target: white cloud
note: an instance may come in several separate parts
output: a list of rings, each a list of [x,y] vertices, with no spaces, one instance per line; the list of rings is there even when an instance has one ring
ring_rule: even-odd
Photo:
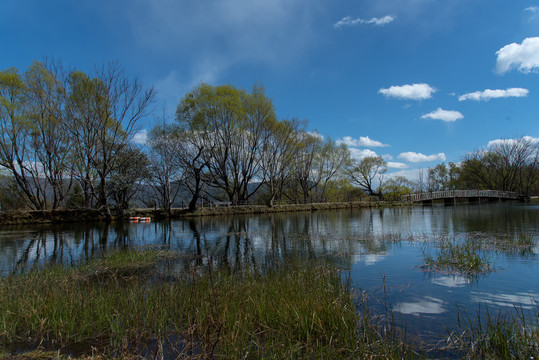
[[[338,140],[337,143],[340,144],[342,143],[348,146],[355,147],[385,147],[389,146],[388,144],[384,144],[381,142],[374,140],[371,139],[367,136],[360,136],[360,138],[359,139],[355,139],[349,136],[345,136],[342,140]]]
[[[407,85],[397,86],[392,86],[388,88],[383,88],[379,90],[379,93],[387,97],[391,97],[395,98],[411,100],[423,100],[432,98],[432,94],[437,90],[426,83],[420,83],[418,84]]]
[[[408,168],[408,165],[404,164],[405,163],[395,162],[387,162],[387,167],[390,168],[400,169],[404,169]]]
[[[352,19],[350,16],[346,16],[334,24],[333,27],[337,29],[346,26],[355,26],[361,24],[373,24],[376,26],[383,26],[388,24],[395,20],[395,16],[387,15],[381,18],[376,18],[374,17],[368,20],[359,18]]]
[[[139,131],[133,136],[133,137],[131,141],[136,144],[144,145],[147,141],[147,129],[143,129]]]
[[[479,303],[486,304],[509,307],[513,308],[514,307],[526,309],[532,309],[536,306],[539,299],[539,294],[530,292],[530,293],[523,292],[519,293],[512,294],[496,293],[496,294],[485,292],[472,292],[471,300]]]
[[[324,136],[321,134],[316,130],[315,130],[311,132],[306,131],[308,132],[306,133],[322,141],[324,140]]]
[[[471,281],[470,279],[463,276],[443,276],[441,277],[432,279],[430,283],[436,284],[442,286],[453,288],[458,287],[462,287],[470,283]]]
[[[398,155],[398,158],[403,160],[405,161],[417,163],[420,162],[426,162],[435,161],[439,160],[444,161],[446,160],[446,157],[444,153],[433,154],[431,155],[426,155],[421,153],[411,152],[405,152]]]
[[[352,158],[359,160],[360,160],[366,157],[374,157],[379,155],[375,152],[369,149],[361,149],[350,147],[350,151]]]
[[[426,114],[421,117],[423,119],[430,119],[439,120],[447,122],[453,122],[460,119],[464,118],[464,117],[461,113],[457,111],[445,110],[438,108],[437,110],[430,113]]]
[[[529,93],[529,89],[519,88],[509,88],[505,90],[501,89],[497,89],[493,90],[491,89],[487,89],[483,91],[478,91],[462,95],[457,99],[460,101],[469,100],[482,101],[487,101],[491,99],[501,98],[516,97],[526,97]]]
[[[533,13],[537,12],[539,11],[539,7],[537,6],[532,6],[524,9],[525,11],[529,11]]]
[[[486,147],[492,147],[505,144],[509,145],[513,145],[517,143],[518,139],[496,139],[491,141],[490,140]],[[522,138],[525,142],[529,142],[532,144],[539,145],[539,138],[537,138],[530,136],[523,136]]]
[[[446,312],[447,310],[444,305],[446,304],[443,300],[431,297],[424,297],[424,299],[413,302],[407,302],[397,303],[394,308],[394,311],[404,314],[406,314],[418,316],[422,314],[440,314]]]
[[[539,37],[531,37],[523,40],[522,44],[512,43],[505,46],[496,52],[497,56],[496,72],[502,74],[516,67],[520,72],[527,73],[539,70]]]

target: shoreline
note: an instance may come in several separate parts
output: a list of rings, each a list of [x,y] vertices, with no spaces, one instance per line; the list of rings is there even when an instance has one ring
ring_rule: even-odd
[[[224,206],[198,208],[193,213],[186,209],[172,208],[170,214],[161,209],[143,208],[135,208],[129,209],[122,213],[112,210],[113,217],[108,220],[104,213],[96,209],[76,209],[44,210],[12,210],[0,212],[0,226],[14,226],[32,224],[56,224],[80,222],[98,222],[125,221],[132,217],[149,217],[156,220],[171,219],[177,219],[206,216],[252,215],[291,212],[298,212],[360,208],[372,208],[408,206],[412,204],[400,202],[375,201],[371,202],[350,202],[328,203],[297,204],[277,205],[270,207],[262,205]]]

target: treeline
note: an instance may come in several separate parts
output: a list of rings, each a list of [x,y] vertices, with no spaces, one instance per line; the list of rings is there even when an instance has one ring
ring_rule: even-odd
[[[67,206],[72,202],[81,207],[97,207],[109,214],[110,184],[117,172],[125,165],[121,163],[125,153],[141,153],[131,143],[138,121],[148,114],[155,95],[154,89],[144,89],[138,78],[129,78],[119,64],[111,63],[95,68],[90,75],[78,70],[65,69],[59,62],[34,62],[23,74],[14,68],[0,71],[0,165],[8,177],[2,181],[3,207],[28,207],[34,209],[56,209]]]
[[[418,191],[434,191],[460,189],[499,190],[519,193],[526,196],[539,195],[539,140],[526,136],[521,138],[497,140],[490,143],[488,147],[467,154],[460,163],[440,164],[428,170],[419,173]]]
[[[527,195],[538,193],[538,143],[530,138],[501,141],[490,147],[470,154],[459,164],[442,164],[419,174],[419,180],[414,182],[402,177],[385,177],[388,164],[380,157],[369,157],[354,162],[347,146],[307,130],[307,122],[296,119],[278,119],[271,98],[266,95],[262,85],[254,85],[250,92],[230,85],[215,86],[201,84],[185,95],[178,104],[174,120],[169,123],[166,113],[157,119],[153,108],[154,88],[144,88],[139,79],[128,77],[116,62],[97,67],[90,73],[65,68],[57,62],[36,62],[22,74],[16,69],[0,70],[0,201],[2,209],[30,208],[35,209],[86,208],[98,209],[110,216],[112,207],[123,211],[136,203],[159,207],[167,211],[181,198],[192,211],[202,202],[225,202],[233,205],[256,203],[272,206],[278,202],[299,203],[361,200],[367,196],[388,200],[397,200],[411,192],[440,190],[450,188],[494,189],[520,192]],[[143,147],[132,141],[140,129],[140,120],[154,115],[154,124]]]

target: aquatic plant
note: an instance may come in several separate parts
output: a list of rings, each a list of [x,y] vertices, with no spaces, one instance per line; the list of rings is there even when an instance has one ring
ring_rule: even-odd
[[[432,250],[426,245],[423,249],[424,265],[420,266],[423,270],[436,271],[461,274],[467,276],[472,276],[487,273],[494,270],[491,261],[491,257],[484,251],[482,242],[472,238],[466,237],[463,241],[454,237],[444,236],[439,236],[434,240],[435,248],[434,255]]]

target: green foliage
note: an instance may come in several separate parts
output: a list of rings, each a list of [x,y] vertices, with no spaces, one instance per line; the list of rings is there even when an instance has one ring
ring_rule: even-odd
[[[539,181],[539,143],[527,137],[515,139],[500,140],[492,144],[488,148],[480,150],[468,155],[460,165],[459,174],[459,182],[464,187],[468,189],[488,189],[517,192],[526,195],[532,195],[537,194]]]
[[[351,166],[348,171],[348,175],[351,181],[357,185],[369,195],[379,196],[381,195],[380,191],[375,190],[374,186],[375,186],[374,180],[377,179],[380,184],[383,184],[382,177],[387,171],[387,164],[380,156],[373,156],[369,157],[366,157]]]
[[[403,196],[411,194],[412,192],[413,183],[409,180],[401,176],[396,176],[398,177],[393,177],[385,181],[381,187],[381,191],[383,195],[384,200],[393,201],[400,201]]]

